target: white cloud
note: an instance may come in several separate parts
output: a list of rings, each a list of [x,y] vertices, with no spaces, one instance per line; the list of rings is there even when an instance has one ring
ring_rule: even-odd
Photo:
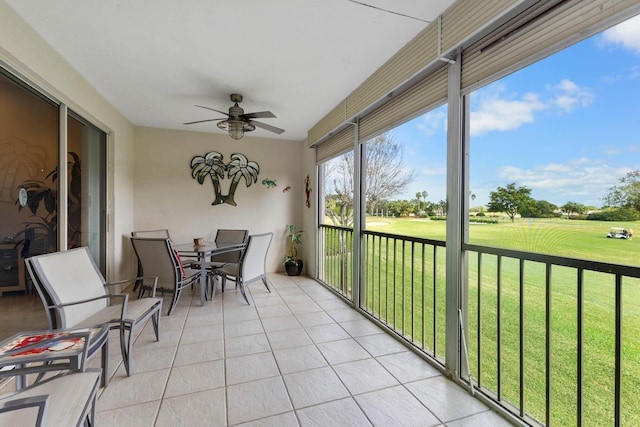
[[[607,30],[602,33],[602,44],[607,45],[622,45],[622,47],[631,51],[636,54],[640,54],[640,14]]]
[[[477,136],[494,130],[503,131],[518,129],[522,124],[534,122],[534,112],[545,109],[544,103],[540,101],[538,95],[530,93],[525,95],[520,99],[510,100],[488,97],[481,99],[477,110],[471,112],[471,136]]]
[[[619,155],[623,152],[622,151],[619,147],[611,146],[606,146],[604,147],[603,148],[603,154],[607,155],[608,156],[614,156]]]
[[[528,92],[521,96],[505,93],[505,86],[499,83],[489,86],[474,93],[474,111],[471,111],[471,136],[477,136],[493,131],[508,131],[517,129],[524,124],[534,123],[537,113],[549,110],[564,113],[569,113],[580,107],[586,107],[593,103],[595,98],[590,89],[583,87],[568,79],[562,79],[558,84],[546,86],[547,93],[543,94]]]
[[[528,169],[511,166],[504,166],[497,171],[497,181],[502,183],[509,182],[516,182],[518,186],[525,186],[532,190],[531,196],[538,200],[545,200],[560,205],[572,200],[579,200],[584,204],[600,206],[608,188],[617,183],[618,178],[626,174],[628,168],[613,168],[601,161],[584,158],[572,159],[566,163],[552,163],[541,165]]]
[[[446,167],[442,167],[435,166],[431,167],[424,167],[419,169],[418,171],[420,175],[425,176],[441,176],[446,177]]]
[[[417,128],[424,133],[428,137],[432,136],[442,127],[446,127],[446,123],[447,117],[446,113],[442,109],[438,109],[425,114],[421,118],[421,119],[417,124]]]
[[[548,90],[555,96],[551,102],[558,108],[566,113],[573,111],[577,106],[586,107],[593,103],[595,97],[589,89],[581,87],[569,79],[563,79],[557,85],[548,87]]]

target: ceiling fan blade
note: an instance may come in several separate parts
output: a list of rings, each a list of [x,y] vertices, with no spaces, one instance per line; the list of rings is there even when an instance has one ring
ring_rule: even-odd
[[[256,126],[269,131],[273,132],[277,134],[282,134],[285,130],[278,128],[274,126],[259,122],[251,120],[249,122]]]
[[[216,109],[204,106],[196,105],[195,106],[197,107],[206,109],[217,112],[223,114],[227,116],[229,116],[228,112],[221,111]]]
[[[224,120],[227,118],[218,118],[216,119],[211,119],[195,121],[183,123],[183,125],[188,125],[200,123],[213,121]]]
[[[276,118],[276,117],[272,112],[268,111],[263,111],[261,112],[256,112],[245,114],[244,113],[244,117],[248,119],[259,118]]]

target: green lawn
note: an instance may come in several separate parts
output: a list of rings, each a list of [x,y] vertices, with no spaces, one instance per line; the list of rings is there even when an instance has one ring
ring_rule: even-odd
[[[640,265],[640,234],[635,240],[609,239],[605,237],[612,226],[640,229],[640,222],[625,222],[615,223],[600,221],[587,221],[560,219],[545,219],[543,220],[518,220],[513,223],[506,221],[495,224],[470,224],[470,236],[469,243],[490,246],[507,248],[524,251],[536,252],[581,259],[594,260],[621,264]],[[440,240],[445,240],[446,228],[445,221],[433,221],[418,219],[367,217],[367,224],[367,230]]]
[[[640,238],[631,241],[605,238],[611,225],[640,229],[640,224],[563,220],[557,219],[508,222],[470,225],[470,243],[621,264],[638,265],[640,260]],[[443,290],[444,276],[436,279],[437,314],[433,312],[433,278],[426,277],[425,286],[417,288],[407,277],[423,277],[422,260],[405,259],[405,269],[389,267],[386,258],[401,259],[401,251],[398,247],[395,254],[379,253],[367,261],[369,280],[365,300],[368,307],[413,341],[431,348],[434,341],[439,345],[438,354],[443,351],[444,335]],[[615,286],[611,275],[587,273],[585,277],[584,320],[584,399],[583,415],[590,425],[610,425],[613,418],[615,334]],[[575,270],[563,267],[552,267],[551,331],[552,353],[552,420],[554,425],[576,425],[576,339],[577,296]],[[545,268],[539,263],[526,262],[524,269],[524,357],[525,381],[524,388],[526,412],[543,421],[545,410]],[[497,391],[497,307],[496,258],[484,255],[482,266],[482,303],[478,306],[477,264],[472,256],[469,265],[469,313],[470,359],[474,378],[478,379],[478,336],[482,337],[481,380],[484,387]],[[519,368],[520,308],[519,263],[514,260],[504,259],[501,272],[501,371],[502,399],[519,405]],[[634,334],[640,324],[640,282],[628,278],[623,284],[623,425],[640,425],[640,397],[636,392],[640,384],[640,346]],[[414,219],[368,218],[367,230],[440,240],[445,240],[446,222]],[[424,273],[431,274],[431,254],[427,253]],[[389,277],[396,278],[395,292],[385,285]],[[479,335],[477,320],[480,307],[482,329]],[[444,271],[444,265],[438,265],[439,277]],[[437,320],[436,331],[432,326],[434,314]],[[444,264],[444,257],[439,256],[437,262]],[[423,258],[419,253],[413,258]]]

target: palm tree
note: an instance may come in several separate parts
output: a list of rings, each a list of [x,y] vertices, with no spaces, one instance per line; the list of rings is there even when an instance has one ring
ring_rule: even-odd
[[[22,223],[26,227],[13,236],[25,245],[25,253],[34,247],[36,240],[38,247],[36,251],[52,252],[56,250],[57,244],[57,232],[58,226],[57,203],[58,195],[56,182],[58,178],[58,168],[56,167],[46,175],[45,179],[51,180],[51,186],[41,180],[30,179],[23,181],[19,187],[27,192],[27,203],[23,206],[16,201],[19,213],[24,208],[31,212],[28,221]],[[76,247],[80,245],[81,231],[81,190],[82,178],[80,158],[75,152],[68,152],[72,159],[67,163],[69,171],[68,192],[68,247]]]
[[[234,200],[235,191],[241,178],[244,177],[247,187],[248,187],[255,183],[260,170],[259,165],[253,161],[248,161],[247,157],[239,153],[235,153],[231,155],[231,160],[227,166],[228,173],[228,177],[233,179],[232,180],[229,190],[229,194],[226,196],[222,196],[223,201],[234,206],[238,205]]]
[[[225,202],[220,192],[220,186],[219,179],[224,178],[224,174],[228,167],[222,162],[223,155],[217,152],[213,151],[201,156],[196,156],[191,160],[192,178],[196,179],[202,185],[206,177],[209,176],[213,184],[215,195],[215,199],[212,203],[212,205],[221,204]]]

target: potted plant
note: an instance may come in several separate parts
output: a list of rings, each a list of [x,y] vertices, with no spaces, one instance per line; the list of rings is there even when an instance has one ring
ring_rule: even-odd
[[[303,261],[298,258],[298,246],[301,242],[300,238],[303,231],[296,230],[296,225],[286,225],[290,242],[289,248],[284,262],[285,270],[289,276],[297,276],[302,272],[303,266]]]

